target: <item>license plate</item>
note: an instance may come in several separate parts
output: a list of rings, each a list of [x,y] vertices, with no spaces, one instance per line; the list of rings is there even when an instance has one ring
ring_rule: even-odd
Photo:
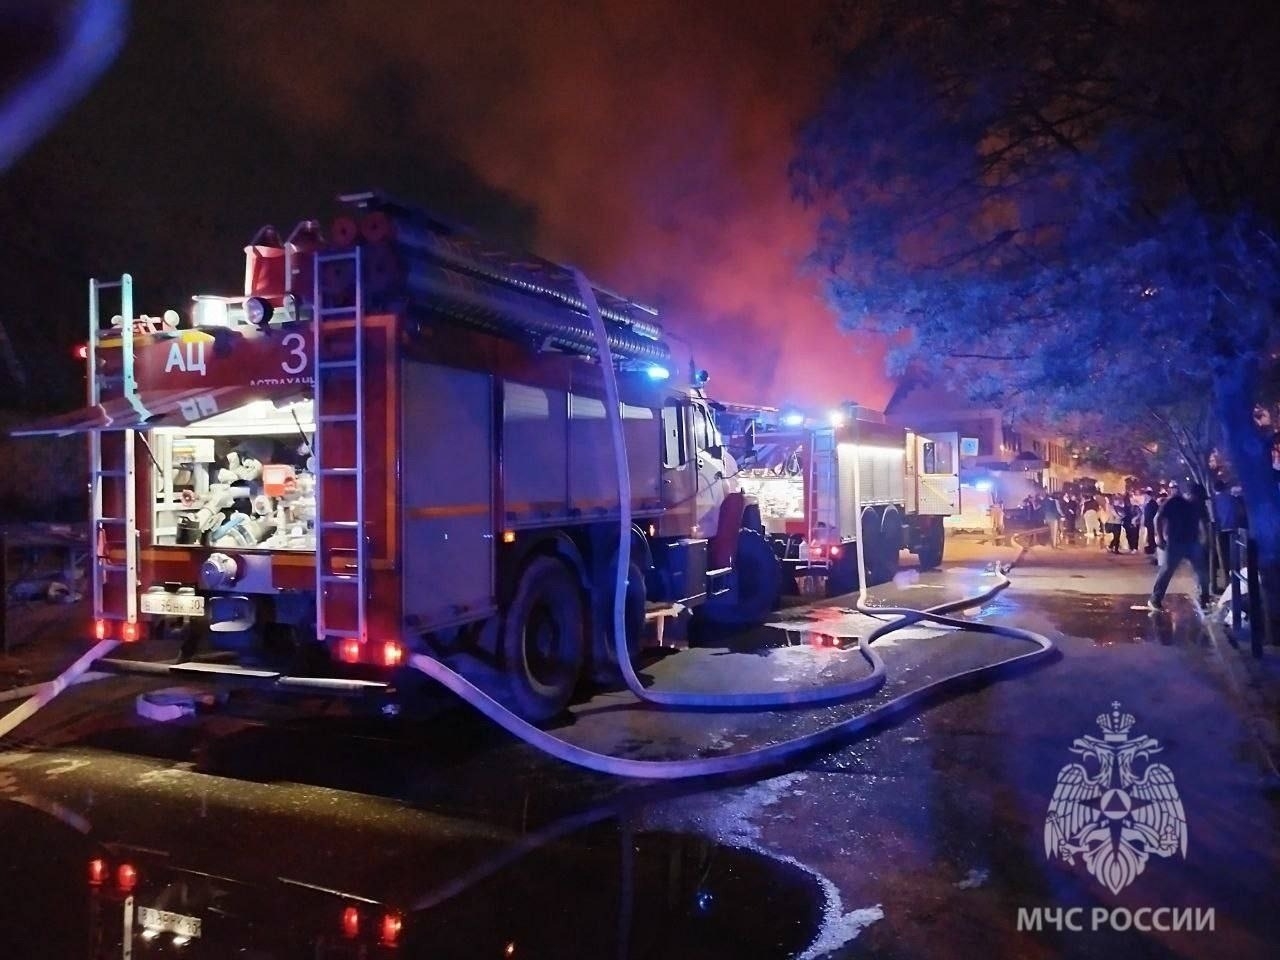
[[[200,918],[183,915],[148,907],[141,907],[138,913],[138,922],[143,929],[164,933],[169,933],[194,939],[200,937],[202,922]]]
[[[142,613],[176,616],[185,616],[202,617],[205,611],[205,598],[198,595],[185,595],[166,593],[145,593],[140,596]]]

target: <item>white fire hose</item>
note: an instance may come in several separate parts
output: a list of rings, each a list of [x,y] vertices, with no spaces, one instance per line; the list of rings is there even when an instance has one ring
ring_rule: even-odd
[[[90,670],[94,663],[117,646],[119,641],[102,639],[56,678],[40,685],[36,692],[22,703],[0,719],[0,738],[4,737],[70,686],[79,681],[83,674]]]
[[[651,691],[645,688],[632,667],[626,634],[625,605],[632,525],[630,475],[620,411],[620,399],[606,331],[592,287],[582,274],[575,270],[576,284],[593,322],[603,377],[606,409],[612,432],[619,500],[619,541],[613,610],[614,644],[619,667],[629,690],[642,701],[660,706],[696,709],[771,709],[844,700],[880,687],[885,677],[884,663],[872,645],[883,636],[921,622],[963,630],[1005,636],[1032,644],[1035,649],[997,662],[946,676],[877,706],[863,714],[796,738],[725,756],[671,761],[634,760],[600,753],[567,742],[524,721],[479,688],[432,657],[416,654],[410,657],[411,665],[447,687],[516,737],[565,762],[617,776],[670,780],[762,770],[843,739],[905,712],[946,691],[967,688],[977,679],[993,680],[1013,669],[1054,657],[1055,645],[1046,637],[1025,629],[969,621],[946,616],[946,612],[979,606],[1011,584],[1006,574],[997,566],[998,583],[981,594],[924,610],[867,607],[863,547],[858,537],[859,595],[856,610],[868,615],[889,614],[899,617],[876,628],[858,646],[873,672],[856,681],[797,691],[719,695]]]

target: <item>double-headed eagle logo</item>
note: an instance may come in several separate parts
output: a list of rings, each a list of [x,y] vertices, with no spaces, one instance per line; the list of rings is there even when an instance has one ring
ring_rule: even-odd
[[[1113,701],[1111,713],[1096,718],[1103,738],[1086,735],[1075,740],[1070,750],[1084,759],[1061,768],[1046,818],[1044,837],[1046,857],[1073,864],[1078,853],[1091,874],[1114,894],[1126,887],[1142,872],[1152,854],[1167,858],[1178,852],[1185,858],[1187,847],[1187,821],[1171,770],[1165,764],[1149,762],[1152,755],[1163,750],[1158,741],[1144,735],[1131,737],[1129,733],[1135,722],[1134,715],[1120,712],[1120,701]]]

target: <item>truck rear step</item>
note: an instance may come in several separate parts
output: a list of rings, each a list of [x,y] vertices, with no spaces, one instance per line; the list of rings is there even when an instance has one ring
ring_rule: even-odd
[[[111,673],[150,676],[166,676],[215,683],[222,686],[268,688],[284,692],[306,692],[336,696],[361,696],[386,692],[391,686],[385,682],[343,678],[288,676],[275,671],[241,667],[231,664],[200,662],[169,663],[105,658],[95,663],[95,669]]]

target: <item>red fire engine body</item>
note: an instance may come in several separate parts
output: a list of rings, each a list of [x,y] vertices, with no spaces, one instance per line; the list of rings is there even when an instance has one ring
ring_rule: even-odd
[[[720,404],[720,420],[736,460],[743,489],[757,500],[767,537],[792,576],[823,578],[829,596],[857,589],[856,541],[862,540],[867,583],[884,583],[896,573],[903,548],[917,555],[920,570],[934,569],[941,562],[944,548],[943,517],[959,512],[958,434],[950,433],[923,434],[886,424],[881,413],[849,404],[818,420],[798,413],[741,404]]]
[[[492,690],[526,718],[542,720],[562,710],[582,677],[616,671],[611,630],[619,509],[611,433],[591,327],[567,269],[536,258],[504,254],[429,218],[367,193],[346,199],[352,212],[333,221],[324,239],[314,222],[303,223],[285,245],[264,234],[249,247],[245,296],[195,298],[190,320],[134,318],[131,280],[90,284],[89,407],[27,428],[15,434],[90,434],[95,556],[92,583],[98,636],[157,643],[168,660],[179,645],[179,664],[112,659],[107,668],[301,691],[384,696],[409,677],[407,653],[429,652]],[[637,650],[647,611],[676,604],[737,622],[757,620],[772,608],[782,577],[753,503],[742,494],[704,392],[668,384],[669,354],[651,310],[599,290],[616,365],[630,472],[633,525],[626,605],[629,648]],[[113,323],[102,314],[101,302],[118,288],[122,309]]]

